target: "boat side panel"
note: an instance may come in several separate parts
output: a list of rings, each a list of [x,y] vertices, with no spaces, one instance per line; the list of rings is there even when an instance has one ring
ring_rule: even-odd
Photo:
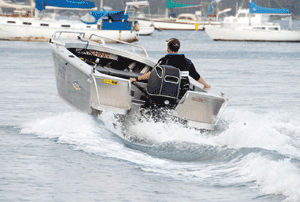
[[[55,71],[56,81],[58,93],[61,98],[69,104],[74,107],[78,110],[83,112],[90,113],[90,106],[91,84],[90,75],[86,72],[91,71],[90,68],[86,71],[82,71],[82,67],[78,68],[76,65],[76,61],[71,61],[78,58],[69,57],[69,55],[73,55],[70,52],[66,54],[67,50],[64,50],[65,54],[61,52],[62,50],[56,48],[52,48],[53,55],[54,59]]]
[[[99,109],[102,106],[106,106],[123,109],[128,110],[131,108],[131,87],[130,82],[129,80],[111,76],[107,75],[94,75],[92,88],[92,92],[91,101],[99,105]]]

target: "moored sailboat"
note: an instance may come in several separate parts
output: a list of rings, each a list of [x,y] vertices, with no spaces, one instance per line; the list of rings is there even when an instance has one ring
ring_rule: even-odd
[[[7,3],[2,0],[0,0],[0,7],[5,8],[13,8],[17,10],[12,14],[3,13],[0,17],[0,40],[40,41],[48,41],[52,36],[55,31],[84,31],[88,34],[96,33],[98,35],[128,42],[132,42],[137,40],[136,33],[134,29],[134,22],[128,20],[128,15],[124,14],[124,11],[104,11],[106,10],[97,11],[93,2],[84,1],[82,0],[70,1],[62,0],[64,1],[36,0],[35,2],[32,0],[30,5],[23,5]],[[64,16],[60,15],[58,11],[64,11],[73,12],[72,15]],[[80,17],[74,15],[75,12],[85,12],[86,14],[80,19]],[[114,41],[105,41],[109,43]],[[73,35],[69,35],[71,38]]]
[[[218,26],[207,26],[205,31],[213,40],[218,41],[247,41],[270,42],[300,42],[300,32],[298,31],[291,30],[292,24],[292,17],[290,11],[287,9],[281,9],[263,8],[258,6],[250,0],[249,5],[249,9],[239,9],[236,15],[237,16],[224,18],[222,25]],[[285,30],[277,23],[273,23],[269,21],[271,15],[289,16],[290,22],[290,30]]]
[[[135,1],[137,0],[130,2],[126,2],[125,13],[126,14],[128,13],[130,17],[132,20],[136,20],[140,15],[144,15],[142,11],[147,8],[149,8],[149,2],[147,1]],[[137,35],[142,36],[148,36],[153,34],[155,29],[154,30],[154,25],[150,23],[138,23],[138,26]],[[139,22],[138,20],[137,22]]]
[[[153,17],[152,15],[148,16],[139,16],[137,19],[140,25],[145,26],[154,25],[155,29],[162,30],[189,30],[193,31],[197,30],[202,31],[204,30],[205,25],[216,25],[221,23],[218,19],[218,14],[215,16],[203,17],[202,14],[204,12],[198,11],[194,13],[196,14],[190,13],[182,13],[176,17],[169,17],[169,14],[170,10],[175,9],[187,8],[192,7],[198,7],[202,8],[207,6],[206,4],[200,5],[191,5],[176,3],[171,0],[167,0],[166,3],[166,9],[165,16],[161,17]]]

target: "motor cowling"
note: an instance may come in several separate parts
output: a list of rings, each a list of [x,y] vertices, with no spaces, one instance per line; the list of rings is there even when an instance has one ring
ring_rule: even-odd
[[[165,107],[174,108],[178,102],[179,97],[180,99],[181,81],[181,75],[180,70],[172,66],[164,65],[159,65],[161,66],[156,66],[152,71],[149,78],[147,86],[147,92],[150,97],[151,102],[150,105],[155,105],[158,107]]]

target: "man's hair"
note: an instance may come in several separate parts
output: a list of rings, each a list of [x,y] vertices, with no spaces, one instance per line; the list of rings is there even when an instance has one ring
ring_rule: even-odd
[[[169,43],[167,44],[169,48],[172,52],[178,52],[179,48],[180,48],[180,44],[179,40],[175,38],[172,38],[166,41]]]

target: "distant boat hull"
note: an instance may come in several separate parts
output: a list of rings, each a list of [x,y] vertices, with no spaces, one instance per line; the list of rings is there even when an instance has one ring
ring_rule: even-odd
[[[282,30],[266,30],[254,29],[250,27],[226,28],[217,26],[207,26],[205,29],[206,33],[215,41],[246,41],[267,42],[300,42],[300,32],[298,31]]]
[[[153,21],[145,19],[138,19],[139,24],[142,25],[148,25],[148,27],[151,23],[155,28],[155,29],[162,30],[192,30],[190,31],[196,30],[196,26],[194,25],[197,23],[189,23],[179,22],[168,20],[170,21],[157,20],[153,20]],[[199,23],[198,29],[199,31],[203,31],[204,30],[204,26]]]
[[[132,42],[137,41],[136,32],[131,30],[101,30],[97,29],[96,25],[90,26],[83,23],[78,22],[72,23],[72,21],[54,22],[37,21],[33,18],[18,18],[4,17],[0,17],[0,40],[26,41],[33,41],[44,42],[49,40],[52,36],[55,31],[82,31],[86,33],[86,36],[89,36],[94,33],[100,36],[128,42]],[[109,39],[107,39],[107,43],[114,42]],[[46,24],[50,26],[41,26],[41,24]],[[68,27],[62,27],[67,24]],[[85,28],[89,26],[91,28]]]
[[[195,23],[189,23],[173,22],[155,21],[153,23],[155,28],[157,29],[164,30],[189,30],[193,31],[197,29],[196,28]],[[203,31],[204,29],[205,28],[201,25],[199,25],[198,28],[199,31]]]
[[[153,34],[155,29],[153,26],[148,26],[150,27],[139,27],[139,31],[136,32],[137,35],[142,36],[148,36]]]

